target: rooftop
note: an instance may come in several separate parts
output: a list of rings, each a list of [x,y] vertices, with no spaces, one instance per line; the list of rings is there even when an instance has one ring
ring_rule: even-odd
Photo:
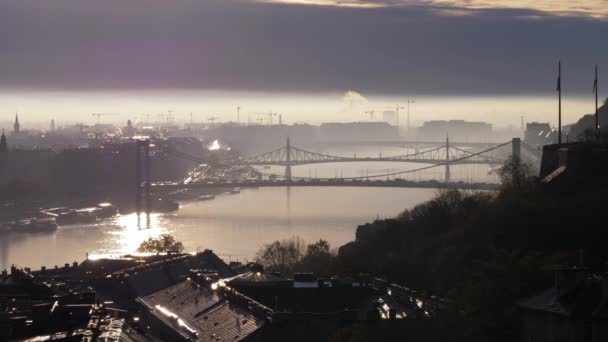
[[[255,315],[245,307],[236,304],[228,300],[222,295],[198,284],[191,280],[186,280],[175,285],[143,297],[138,298],[139,302],[145,306],[150,313],[186,338],[196,335],[198,341],[239,341],[245,338],[262,327],[264,323],[264,319]]]

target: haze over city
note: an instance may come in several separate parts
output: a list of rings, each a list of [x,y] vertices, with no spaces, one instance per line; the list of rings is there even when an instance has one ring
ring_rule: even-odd
[[[67,122],[86,121],[92,112],[113,112],[131,119],[144,114],[153,115],[172,110],[188,120],[191,111],[201,118],[214,115],[224,121],[235,120],[233,113],[238,105],[251,112],[270,110],[284,113],[286,122],[349,121],[363,119],[362,110],[347,110],[342,102],[345,92],[354,91],[370,101],[365,110],[394,105],[410,98],[421,99],[413,110],[417,120],[458,118],[476,120],[482,117],[499,126],[518,126],[521,114],[534,121],[556,123],[556,107],[548,102],[554,96],[557,59],[563,60],[564,121],[569,122],[594,109],[590,106],[592,66],[596,61],[608,59],[608,47],[600,43],[607,29],[605,1],[556,1],[546,2],[524,1],[238,1],[120,1],[86,2],[67,0],[49,2],[8,0],[0,3],[0,71],[2,75],[0,103],[5,121],[17,111],[23,113],[23,120],[48,122],[50,117]]]
[[[243,342],[366,342],[370,341],[455,342],[608,342],[608,255],[605,211],[608,195],[608,0],[0,0],[0,341]]]

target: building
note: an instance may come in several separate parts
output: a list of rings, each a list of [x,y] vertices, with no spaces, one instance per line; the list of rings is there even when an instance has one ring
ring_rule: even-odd
[[[524,137],[524,142],[532,147],[541,148],[545,145],[555,143],[557,142],[557,134],[555,130],[550,127],[549,123],[532,122],[526,124],[526,129]]]
[[[4,131],[3,131],[0,137],[0,153],[4,153],[8,151],[8,147],[5,134],[4,135]]]
[[[608,340],[608,277],[591,274],[581,269],[568,269],[556,271],[554,286],[538,294],[519,303],[522,318],[521,337],[522,342],[534,341],[597,342]]]
[[[388,123],[391,125],[395,125],[397,124],[396,119],[396,112],[394,111],[384,111],[383,114],[383,121]]]
[[[13,133],[15,134],[19,134],[20,132],[20,125],[18,117],[18,114],[16,114],[15,117],[15,121],[13,126],[14,128]]]
[[[251,340],[251,335],[255,334],[266,322],[265,308],[257,303],[229,291],[216,291],[208,284],[203,283],[195,275],[175,285],[137,299],[141,307],[140,312],[140,319],[143,326],[147,327],[147,332],[163,340],[170,341],[236,341]]]
[[[321,140],[326,141],[383,141],[394,140],[398,138],[398,131],[396,126],[392,126],[386,122],[351,122],[349,123],[322,123],[319,129],[319,136]]]
[[[492,136],[492,125],[484,122],[472,122],[461,120],[451,120],[447,121],[441,120],[425,121],[422,126],[417,131],[418,138],[422,140],[435,141],[445,140],[448,135],[451,141],[462,142],[482,142],[491,140]]]
[[[295,274],[291,280],[277,274],[264,272],[260,265],[253,265],[247,272],[223,280],[216,272],[192,270],[188,279],[137,299],[140,309],[141,326],[146,327],[147,332],[163,340],[182,341],[194,340],[203,341],[313,341],[324,340],[334,332],[359,320],[378,318],[378,307],[374,301],[374,291],[365,277],[356,280],[335,278],[331,279],[319,279],[311,273]]]

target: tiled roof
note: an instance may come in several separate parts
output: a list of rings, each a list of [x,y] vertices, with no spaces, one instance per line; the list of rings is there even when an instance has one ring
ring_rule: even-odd
[[[227,282],[230,284],[235,284],[256,283],[272,283],[290,281],[286,279],[273,274],[261,272],[245,272],[247,273],[240,274],[232,278]]]
[[[152,313],[168,325],[187,335],[187,329],[191,329],[196,332],[198,341],[240,341],[260,328],[264,323],[263,319],[255,316],[246,308],[230,302],[218,293],[204,287],[199,286],[191,280],[187,280],[139,299]],[[187,328],[180,327],[176,320],[180,318]],[[177,316],[171,319],[171,314]]]

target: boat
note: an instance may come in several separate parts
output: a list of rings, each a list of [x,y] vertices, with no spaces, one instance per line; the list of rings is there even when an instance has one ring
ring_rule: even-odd
[[[32,218],[30,219],[22,220],[15,223],[11,230],[15,231],[40,232],[48,232],[57,230],[58,226],[54,218]]]
[[[234,187],[231,191],[232,194],[236,194],[240,193],[240,188],[238,187]]]
[[[201,201],[205,201],[214,199],[216,197],[213,195],[202,195],[196,198],[198,199],[196,200]]]
[[[165,199],[159,198],[157,199],[152,201],[151,204],[151,210],[154,212],[159,212],[163,213],[172,212],[179,210],[179,203],[175,201],[169,199]]]
[[[94,211],[95,216],[100,219],[110,218],[113,217],[118,214],[118,210],[115,206],[110,203],[106,202],[97,205],[95,210]]]
[[[95,208],[87,208],[78,210],[72,209],[59,213],[55,218],[56,222],[60,225],[67,225],[76,224],[91,223],[96,222],[97,218],[95,214]]]

